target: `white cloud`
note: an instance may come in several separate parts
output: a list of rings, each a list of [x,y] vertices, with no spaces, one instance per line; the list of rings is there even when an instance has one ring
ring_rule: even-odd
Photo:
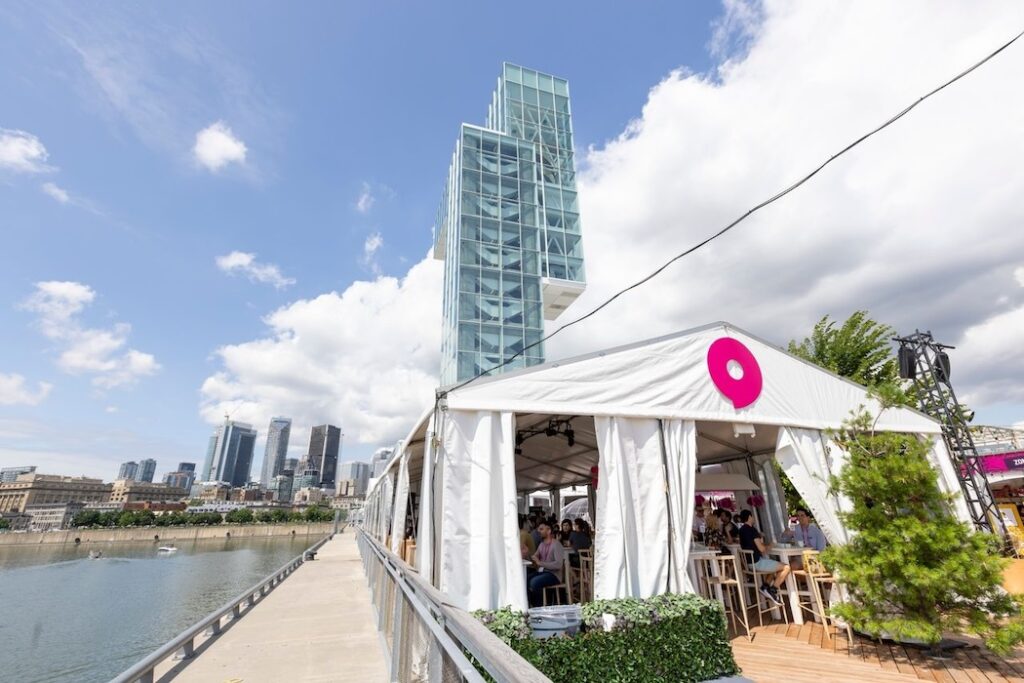
[[[52,182],[46,182],[41,187],[43,192],[55,200],[62,204],[66,204],[70,199],[68,192]]]
[[[358,212],[365,214],[369,212],[373,206],[376,200],[368,183],[364,182],[360,193],[355,205]]]
[[[37,387],[34,391],[27,385],[24,377],[19,374],[10,374],[0,373],[0,405],[24,405],[35,406],[42,402],[49,394],[53,387],[49,382],[38,382]]]
[[[207,378],[202,387],[202,414],[212,425],[221,421],[226,410],[238,419],[264,425],[276,413],[294,417],[293,434],[303,434],[311,425],[326,422],[343,425],[347,443],[377,444],[399,438],[432,398],[439,366],[441,262],[426,258],[410,270],[405,278],[381,277],[372,282],[356,281],[342,293],[333,292],[284,306],[265,318],[270,334],[254,341],[221,347],[217,352],[224,369]]]
[[[226,255],[215,258],[219,269],[228,274],[245,274],[251,281],[271,284],[278,290],[295,284],[296,280],[284,276],[277,265],[260,263],[256,261],[256,254],[238,251],[234,251]]]
[[[548,357],[553,359],[725,319],[782,345],[807,333],[822,314],[842,318],[860,307],[900,330],[930,329],[944,342],[1001,337],[1000,357],[967,343],[952,354],[957,388],[993,400],[1007,385],[995,381],[1000,366],[1017,386],[1024,387],[1024,336],[1024,290],[1014,282],[1024,248],[1024,166],[1024,139],[1018,134],[1024,91],[1016,87],[1024,46],[1020,43],[836,163],[811,182],[548,345]],[[581,153],[580,193],[588,288],[582,299],[548,330],[583,313],[677,253],[709,235],[1008,38],[1006,27],[1024,25],[1024,5],[991,2],[947,7],[940,14],[926,3],[766,3],[738,20],[740,39],[711,75],[673,72],[651,90],[646,103],[620,137]],[[204,383],[202,415],[215,424],[227,406],[238,407],[247,420],[263,424],[274,413],[292,414],[299,421],[340,420],[361,443],[384,443],[401,437],[431,400],[438,368],[441,298],[441,264],[426,260],[412,266],[406,279],[383,278],[283,308],[269,317],[270,336],[219,350],[223,369]]]
[[[46,164],[49,155],[45,147],[38,137],[25,131],[0,128],[0,170],[7,170],[26,173],[39,173],[54,170]]]
[[[197,132],[193,152],[196,161],[211,171],[218,171],[225,166],[232,163],[244,164],[246,159],[247,147],[232,131],[223,121],[218,121]]]
[[[1024,287],[1024,267],[1019,267],[1014,270],[1014,278],[1018,284]]]
[[[125,346],[132,327],[126,323],[118,323],[109,328],[90,328],[82,325],[77,316],[94,301],[96,294],[92,288],[80,283],[64,281],[36,282],[36,291],[21,305],[24,309],[36,313],[39,329],[46,337],[55,342],[60,350],[57,363],[62,370],[73,375],[91,375],[94,386],[107,389],[134,384],[138,378],[156,373],[161,368],[154,356]]]
[[[371,271],[375,275],[379,275],[381,271],[377,255],[379,251],[384,245],[384,241],[380,232],[375,231],[368,235],[364,242],[363,253],[360,259],[360,263]]]
[[[119,412],[119,408],[116,406],[110,405],[105,407],[105,412],[109,414],[114,414]]]

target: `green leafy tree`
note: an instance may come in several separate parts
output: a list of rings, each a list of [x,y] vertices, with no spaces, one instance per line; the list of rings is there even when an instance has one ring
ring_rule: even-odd
[[[77,527],[90,527],[99,525],[101,516],[100,512],[96,510],[82,510],[75,515],[72,521],[72,526]]]
[[[891,341],[896,331],[889,326],[869,318],[867,311],[856,311],[840,325],[826,316],[816,323],[810,336],[801,342],[791,341],[788,347],[789,352],[867,387],[899,383],[898,368]]]
[[[289,512],[283,509],[278,508],[271,511],[272,521],[275,523],[283,523],[288,521],[289,516]]]
[[[940,490],[936,473],[928,459],[931,443],[908,433],[874,432],[872,417],[864,412],[847,423],[834,437],[849,454],[849,461],[832,481],[832,488],[852,501],[852,509],[839,514],[852,535],[848,544],[829,547],[823,554],[824,563],[838,573],[849,592],[850,600],[834,607],[834,612],[858,630],[877,636],[920,640],[937,645],[944,631],[973,633],[986,639],[994,650],[1003,652],[1024,638],[1024,626],[1017,601],[1000,589],[1005,561],[998,555],[999,541],[993,534],[977,532],[949,513],[953,497]]]
[[[270,510],[261,510],[255,514],[255,518],[257,522],[264,523],[271,523],[273,520],[273,516]]]
[[[226,514],[225,521],[229,523],[236,523],[243,524],[252,523],[254,519],[254,515],[251,509],[242,507],[232,510]]]
[[[119,527],[130,527],[136,525],[136,517],[134,512],[125,510],[119,514],[116,520],[116,525]]]
[[[117,511],[106,511],[101,513],[96,523],[97,526],[104,527],[114,527],[121,513]]]
[[[11,525],[9,520],[2,518],[0,518],[0,530],[5,530],[9,529]]]

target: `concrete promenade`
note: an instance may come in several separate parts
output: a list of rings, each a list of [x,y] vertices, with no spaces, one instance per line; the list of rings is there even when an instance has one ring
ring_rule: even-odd
[[[307,682],[372,682],[385,680],[387,670],[354,533],[350,531],[335,536],[320,549],[315,561],[305,563],[236,622],[227,626],[219,637],[197,645],[196,656],[171,679],[165,678],[167,664],[157,670],[157,680],[210,683]]]

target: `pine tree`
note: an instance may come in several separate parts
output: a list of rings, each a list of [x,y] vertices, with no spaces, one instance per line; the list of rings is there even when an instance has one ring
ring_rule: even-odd
[[[985,638],[992,649],[1000,653],[1024,639],[1024,626],[1016,600],[1000,589],[1005,560],[999,556],[999,540],[992,534],[977,532],[950,514],[952,497],[942,492],[928,457],[931,443],[911,434],[874,432],[871,416],[865,413],[853,419],[833,437],[849,454],[849,462],[832,482],[832,488],[850,500],[853,508],[840,514],[843,522],[852,533],[849,544],[829,547],[823,554],[824,563],[835,571],[848,589],[849,600],[834,607],[833,612],[858,630],[875,636],[922,640],[935,646],[944,632],[971,633]]]
[[[898,366],[892,350],[891,339],[895,333],[893,328],[868,317],[867,311],[856,311],[839,326],[826,315],[814,327],[810,336],[798,344],[795,340],[789,343],[788,352],[868,387],[897,382]]]

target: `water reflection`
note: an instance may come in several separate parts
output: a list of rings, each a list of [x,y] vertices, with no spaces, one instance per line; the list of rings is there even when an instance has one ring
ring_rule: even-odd
[[[312,537],[292,536],[275,539],[220,539],[186,542],[176,541],[177,553],[158,553],[156,542],[49,546],[0,547],[0,680],[35,682],[79,682],[106,681],[274,570],[318,539]],[[102,558],[89,560],[89,550],[103,550]]]

